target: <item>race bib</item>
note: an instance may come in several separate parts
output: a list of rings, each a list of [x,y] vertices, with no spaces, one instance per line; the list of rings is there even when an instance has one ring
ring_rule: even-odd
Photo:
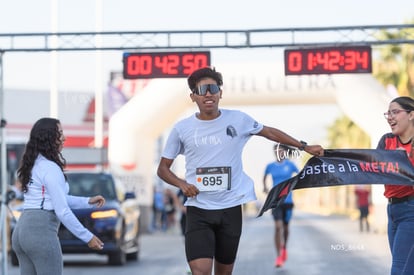
[[[231,167],[203,167],[196,169],[196,185],[198,189],[202,192],[208,191],[231,190]]]

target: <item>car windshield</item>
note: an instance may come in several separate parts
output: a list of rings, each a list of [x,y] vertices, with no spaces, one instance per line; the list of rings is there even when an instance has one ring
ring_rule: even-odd
[[[116,193],[113,180],[111,176],[104,174],[98,174],[78,173],[80,174],[72,173],[68,173],[67,178],[70,188],[69,193],[70,195],[79,196],[83,196],[88,197],[98,195],[102,195],[105,199],[114,200],[116,199]]]

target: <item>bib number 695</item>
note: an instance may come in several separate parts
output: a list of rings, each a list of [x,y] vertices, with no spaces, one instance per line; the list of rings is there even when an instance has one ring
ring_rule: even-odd
[[[208,177],[203,177],[202,185],[207,186],[221,185],[223,183],[222,178],[222,176],[212,176]]]

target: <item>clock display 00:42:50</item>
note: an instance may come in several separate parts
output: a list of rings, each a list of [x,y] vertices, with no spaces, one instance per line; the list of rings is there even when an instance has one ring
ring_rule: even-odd
[[[285,75],[318,74],[354,73],[371,73],[372,69],[371,46],[339,46],[337,47],[303,48],[299,49],[289,49],[285,50],[284,58],[285,66]]]
[[[123,53],[123,75],[125,79],[154,78],[163,78],[186,77],[191,74],[195,70],[204,67],[210,66],[210,52],[206,51],[202,52],[187,52],[159,52],[137,53]]]

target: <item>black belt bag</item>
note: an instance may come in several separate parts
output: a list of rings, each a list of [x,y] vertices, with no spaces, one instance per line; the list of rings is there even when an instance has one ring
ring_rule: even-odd
[[[412,200],[414,200],[414,196],[404,196],[406,197],[396,198],[388,198],[388,202],[391,204],[393,204],[400,203]]]

